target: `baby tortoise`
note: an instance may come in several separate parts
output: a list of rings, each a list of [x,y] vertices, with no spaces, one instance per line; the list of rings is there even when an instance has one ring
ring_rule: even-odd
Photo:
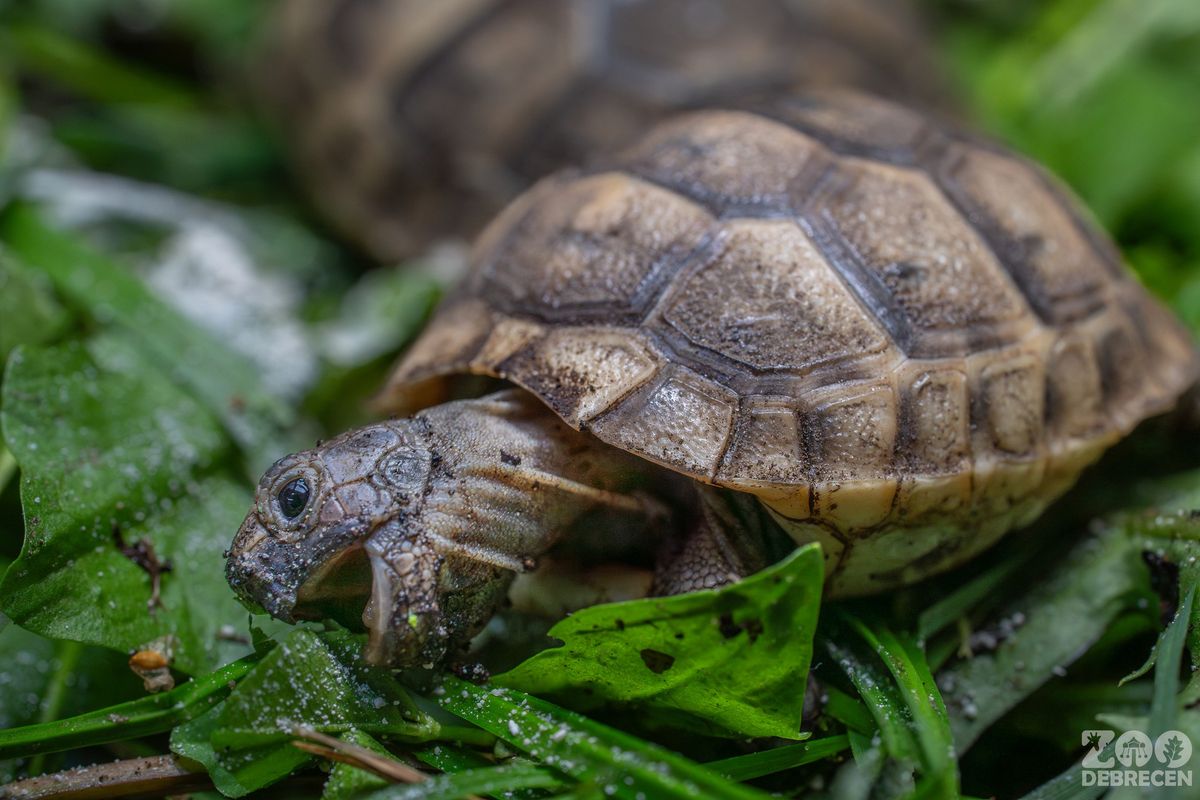
[[[471,237],[514,195],[553,170],[629,142],[669,112],[794,91],[799,87],[852,86],[915,102],[941,103],[944,85],[928,53],[933,52],[911,2],[898,0],[419,0],[289,0],[275,16],[260,73],[266,99],[281,122],[315,203],[348,235],[384,260],[409,255],[441,237]]]
[[[393,409],[425,407],[414,416],[363,428],[281,461],[265,476],[228,561],[228,578],[242,597],[285,619],[317,615],[340,590],[363,603],[372,661],[404,664],[432,661],[476,632],[502,599],[514,575],[531,569],[583,513],[591,512],[583,537],[607,536],[601,517],[660,530],[651,503],[629,489],[657,469],[756,497],[794,542],[821,542],[829,596],[861,595],[905,584],[960,564],[1035,517],[1112,444],[1144,419],[1170,409],[1200,372],[1190,335],[1131,277],[1112,245],[1048,176],[1011,153],[940,128],[908,109],[862,95],[835,93],[777,104],[770,115],[740,111],[700,111],[665,122],[604,166],[549,176],[509,206],[477,240],[469,279],[446,302],[391,377],[383,396]],[[758,542],[721,515],[705,511],[657,574],[659,592],[723,584],[764,563]],[[454,374],[492,375],[518,387],[478,399],[433,404]]]

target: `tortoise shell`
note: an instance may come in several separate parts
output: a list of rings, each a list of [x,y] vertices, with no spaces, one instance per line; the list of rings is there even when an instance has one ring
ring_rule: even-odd
[[[1190,335],[1133,278],[1108,240],[1081,216],[1072,200],[1039,169],[997,147],[937,127],[915,112],[866,96],[835,93],[777,104],[770,114],[706,110],[664,122],[603,167],[549,176],[510,205],[478,239],[468,280],[444,305],[395,371],[385,395],[397,409],[454,372],[498,376],[530,390],[572,426],[696,480],[756,494],[798,541],[819,540],[825,545],[832,593],[854,594],[903,583],[962,561],[1014,526],[1030,521],[1112,443],[1146,418],[1169,409],[1200,371]]]
[[[291,1],[282,5],[261,71],[267,95],[283,120],[314,199],[341,228],[383,259],[407,255],[439,237],[473,235],[502,205],[534,179],[604,149],[629,142],[668,111],[812,86],[844,85],[891,93],[912,101],[941,99],[941,82],[925,53],[931,52],[909,4],[889,0],[395,0]]]

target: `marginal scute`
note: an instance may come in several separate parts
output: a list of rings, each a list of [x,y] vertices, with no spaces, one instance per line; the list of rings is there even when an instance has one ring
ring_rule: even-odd
[[[1042,441],[1045,393],[1043,368],[1034,357],[1026,355],[988,365],[982,370],[979,387],[990,441],[994,449],[1009,456],[1033,457]]]
[[[686,369],[676,367],[660,383],[627,400],[608,413],[593,420],[589,427],[602,439],[656,462],[679,467],[695,475],[709,477],[714,475],[731,433],[736,400],[732,392]]]
[[[851,388],[838,387],[804,414],[805,443],[811,443],[810,463],[816,482],[836,482],[855,478],[895,475],[892,461],[897,435],[895,394],[890,385],[877,384]]]
[[[734,437],[718,477],[719,482],[742,486],[758,483],[769,485],[797,485],[805,483],[806,477],[798,421],[793,402],[782,398],[758,400],[746,403],[735,431]]]
[[[510,376],[543,399],[570,424],[577,427],[604,411],[648,380],[656,372],[656,361],[635,332],[588,328],[564,328],[553,330],[535,345],[496,367],[497,374]]]
[[[1106,400],[1111,404],[1119,405],[1127,401],[1141,389],[1141,384],[1144,379],[1146,365],[1143,352],[1137,340],[1137,335],[1126,322],[1114,316],[1113,324],[1101,334],[1097,345],[1102,388]]]
[[[1014,339],[1028,314],[1026,304],[977,233],[968,226],[928,178],[912,170],[856,160],[845,163],[849,184],[828,200],[823,210],[862,263],[870,279],[882,285],[911,330],[912,341],[905,350],[913,357],[963,355],[977,347],[993,347]]]
[[[484,268],[489,289],[509,295],[514,306],[526,312],[552,314],[565,310],[589,308],[604,315],[609,308],[626,317],[634,295],[656,265],[682,258],[699,244],[712,220],[704,211],[665,190],[621,174],[611,173],[582,178],[542,197],[542,201],[531,206],[508,238],[496,246]]]
[[[933,474],[965,470],[970,453],[969,428],[969,401],[966,375],[961,371],[954,369],[920,371],[912,380],[905,398],[905,418],[908,423],[906,450],[911,465],[919,472]]]
[[[485,301],[468,297],[450,301],[442,308],[413,347],[407,353],[402,363],[403,368],[396,371],[389,382],[389,391],[408,383],[451,371],[465,369],[468,361],[478,352],[492,334],[495,317]]]
[[[1046,371],[1047,389],[1047,419],[1054,432],[1065,437],[1082,437],[1096,434],[1104,423],[1100,374],[1090,340],[1081,336],[1070,336],[1059,340],[1051,351]]]
[[[695,343],[757,369],[782,369],[804,371],[812,366],[877,353],[891,346],[889,340],[826,263],[817,249],[793,220],[742,220],[726,225],[724,246],[716,259],[685,280],[664,314],[666,321]]]

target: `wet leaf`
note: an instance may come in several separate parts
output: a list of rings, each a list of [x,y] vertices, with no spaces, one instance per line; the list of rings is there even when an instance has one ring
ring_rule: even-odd
[[[325,733],[340,734],[353,730],[416,741],[434,738],[439,726],[414,706],[406,693],[386,671],[368,667],[359,660],[359,640],[339,633],[320,636],[306,629],[295,630],[270,652],[218,707],[174,730],[171,739],[172,752],[203,763],[220,792],[235,798],[278,781],[314,757],[292,745],[297,726],[307,726]]]
[[[219,420],[249,458],[248,470],[255,476],[282,454],[296,448],[286,432],[296,417],[281,401],[265,392],[251,364],[162,302],[134,275],[65,232],[49,227],[30,206],[10,208],[0,220],[0,236],[25,263],[47,275],[65,300],[86,311],[95,321],[122,329],[153,368],[183,385],[211,416]]]
[[[1073,548],[1055,557],[1055,567],[1029,583],[1029,590],[1012,597],[993,618],[998,620],[1021,615],[1018,634],[1001,641],[993,651],[954,662],[938,673],[938,682],[950,713],[955,743],[963,752],[990,726],[1023,699],[1063,670],[1099,639],[1115,617],[1132,604],[1130,595],[1145,583],[1144,570],[1132,538],[1114,530],[1096,536],[1089,536]]]
[[[210,668],[247,649],[221,637],[222,629],[243,630],[247,616],[225,585],[222,553],[249,503],[249,492],[224,466],[232,452],[218,422],[192,397],[146,363],[139,348],[122,335],[104,335],[84,346],[75,343],[46,348],[19,348],[11,357],[4,384],[0,417],[6,441],[22,470],[21,495],[27,531],[21,552],[0,583],[0,606],[19,624],[39,634],[129,651],[167,634],[177,638],[175,667],[192,674]],[[121,551],[141,540],[151,543],[158,563],[169,562],[171,570],[161,574],[161,605],[151,608],[152,569]]]
[[[70,642],[53,642],[9,623],[0,615],[0,784],[13,779],[19,764],[16,760],[53,749],[44,747],[45,730],[56,723],[37,723],[137,695],[141,690],[140,681],[125,669],[123,656],[98,648],[86,648]]]
[[[758,790],[729,781],[721,775],[666,749],[513,689],[482,687],[448,676],[436,701],[443,709],[472,722],[536,761],[580,781],[599,787],[604,795],[622,798],[713,798],[763,798],[768,796]]]
[[[65,330],[70,321],[70,315],[55,298],[48,280],[24,266],[5,250],[0,249],[0,321],[0,366],[5,361],[12,349],[21,344],[38,344],[51,341]]]
[[[374,790],[390,786],[389,781],[374,773],[349,764],[335,762],[321,794],[322,800],[348,800]],[[390,753],[373,737],[361,731],[353,730],[340,736],[343,740],[386,756],[391,757]]]
[[[580,711],[610,705],[630,710],[650,722],[669,724],[712,735],[804,738],[799,729],[821,593],[823,567],[819,548],[812,546],[799,549],[777,565],[722,589],[596,606],[581,610],[555,625],[548,634],[564,642],[563,646],[543,651],[495,679],[497,683],[555,699]]]

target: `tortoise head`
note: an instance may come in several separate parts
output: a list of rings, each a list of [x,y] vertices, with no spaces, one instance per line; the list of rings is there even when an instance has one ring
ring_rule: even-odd
[[[436,590],[441,558],[427,543],[420,517],[434,462],[419,421],[396,420],[361,428],[277,461],[261,478],[253,505],[227,553],[226,578],[244,604],[287,622],[332,618],[352,628],[366,627],[370,635],[367,657],[374,662],[415,663],[441,655],[435,634],[441,626]]]

